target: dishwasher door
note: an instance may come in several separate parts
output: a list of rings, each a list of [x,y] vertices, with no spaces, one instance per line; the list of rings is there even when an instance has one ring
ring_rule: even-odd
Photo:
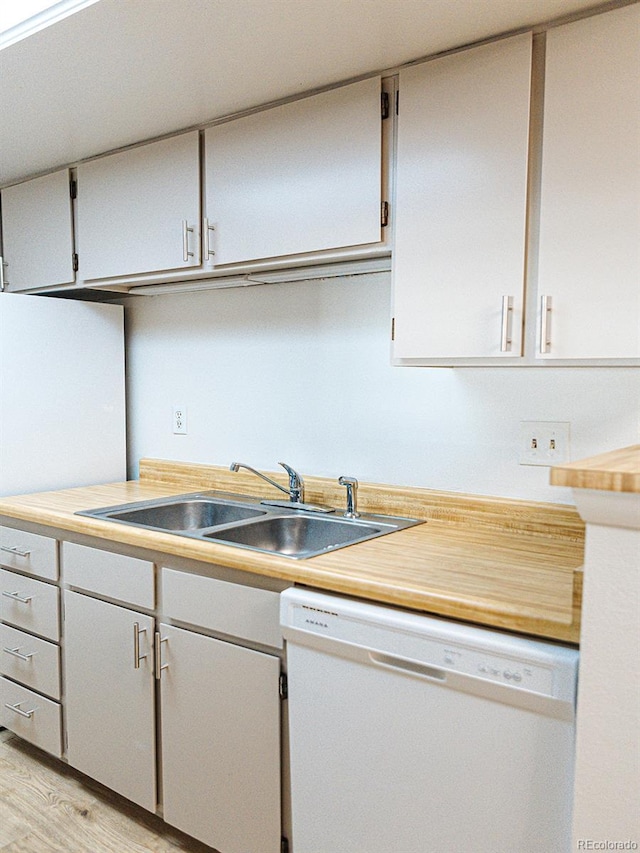
[[[567,853],[571,848],[571,817],[578,652],[569,648],[305,590],[291,589],[281,595],[281,621],[287,645],[291,767],[293,853]]]

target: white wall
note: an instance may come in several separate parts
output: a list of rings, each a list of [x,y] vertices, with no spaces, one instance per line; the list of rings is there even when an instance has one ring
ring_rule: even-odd
[[[303,473],[336,477],[346,473],[367,481],[413,485],[436,489],[573,504],[572,491],[548,486],[548,469],[518,465],[519,421],[524,420],[571,421],[571,457],[576,459],[639,442],[640,368],[392,368],[389,363],[390,286],[388,273],[329,280],[125,299],[128,336],[129,450],[130,476],[137,476],[137,462],[142,456],[217,464],[238,460],[272,471],[282,459]],[[188,435],[172,435],[172,410],[175,403],[188,407]]]

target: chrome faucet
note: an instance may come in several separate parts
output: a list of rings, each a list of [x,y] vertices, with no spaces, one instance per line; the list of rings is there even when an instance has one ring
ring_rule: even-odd
[[[347,502],[346,511],[342,514],[346,518],[356,518],[360,517],[360,513],[357,510],[357,498],[358,480],[352,477],[341,476],[338,481],[340,485],[345,486],[347,491]]]
[[[253,468],[243,463],[233,462],[230,466],[231,471],[236,472],[243,468],[251,472],[281,491],[288,495],[290,502],[299,504],[304,502],[304,482],[301,476],[293,469],[284,462],[277,463],[284,468],[289,477],[289,488],[287,489],[267,476]]]

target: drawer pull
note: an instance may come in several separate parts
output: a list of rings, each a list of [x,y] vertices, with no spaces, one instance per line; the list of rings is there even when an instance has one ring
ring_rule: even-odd
[[[25,604],[29,604],[32,600],[34,596],[21,596],[19,592],[13,592],[3,591],[2,594],[3,596],[11,599]]]
[[[31,555],[31,551],[18,548],[17,546],[5,546],[0,546],[0,550],[17,556],[24,557],[28,557]]]
[[[26,718],[30,719],[38,708],[34,708],[28,711],[24,711],[19,707],[23,702],[19,702],[14,704],[5,703],[4,707]]]
[[[30,653],[24,654],[19,651],[19,647],[13,648],[4,647],[3,652],[25,661],[30,661],[35,653]]]

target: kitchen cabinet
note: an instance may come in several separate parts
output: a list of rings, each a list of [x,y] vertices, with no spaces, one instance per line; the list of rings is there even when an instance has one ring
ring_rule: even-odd
[[[281,836],[280,792],[280,702],[278,687],[281,661],[276,657],[165,624],[160,624],[162,659],[161,688],[163,817],[169,823],[224,853],[279,853]]]
[[[385,231],[381,224],[382,151],[381,78],[375,77],[216,125],[205,130],[205,259],[217,267],[242,262],[381,243]]]
[[[280,853],[281,834],[280,713],[280,659],[274,650],[283,646],[279,617],[279,593],[165,567],[161,568],[162,621],[157,639],[161,703],[163,819],[223,853]],[[172,625],[173,621],[194,626],[191,631]],[[203,636],[201,631],[215,632],[219,637]]]
[[[67,755],[69,764],[152,812],[156,807],[155,690],[153,649],[155,620],[147,611],[154,607],[154,565],[150,561],[70,542],[61,544],[62,572],[64,585],[65,673]],[[109,602],[97,599],[96,595],[110,598]]]
[[[0,563],[7,568],[16,570],[20,573],[43,579],[54,581],[58,580],[59,574],[57,544],[55,539],[45,536],[11,528],[4,526],[0,526]]]
[[[73,219],[72,183],[69,169],[63,169],[51,174],[37,178],[3,189],[1,194],[2,212],[2,235],[5,290],[18,291],[73,284],[75,280],[75,257]]]
[[[111,154],[79,165],[77,170],[78,186],[78,231],[77,238],[81,278],[89,281],[164,271],[187,270],[200,265],[200,178],[199,133],[194,131]]]
[[[640,122],[640,6],[635,4],[552,29],[547,33],[539,252],[537,357],[541,359],[565,359],[640,358]]]
[[[481,358],[512,359],[522,353],[529,122],[532,55],[532,36],[525,33],[400,70],[399,97],[395,242],[393,259],[394,313],[393,359],[401,364],[403,359]]]
[[[165,567],[160,568],[160,603],[155,602],[156,567],[146,560],[65,541],[62,546],[65,628],[65,702],[68,763],[150,811],[156,811],[158,790],[164,820],[224,853],[279,853],[282,834],[280,764],[281,759],[280,680],[282,639],[278,621],[279,593]]]
[[[65,660],[67,759],[72,766],[150,811],[156,809],[155,718],[153,659],[154,620],[150,616],[65,589],[64,596],[65,630]]]
[[[62,722],[61,705],[59,591],[58,584],[58,553],[55,539],[2,526],[0,530],[0,617],[0,724],[24,739],[58,757],[62,756]]]

